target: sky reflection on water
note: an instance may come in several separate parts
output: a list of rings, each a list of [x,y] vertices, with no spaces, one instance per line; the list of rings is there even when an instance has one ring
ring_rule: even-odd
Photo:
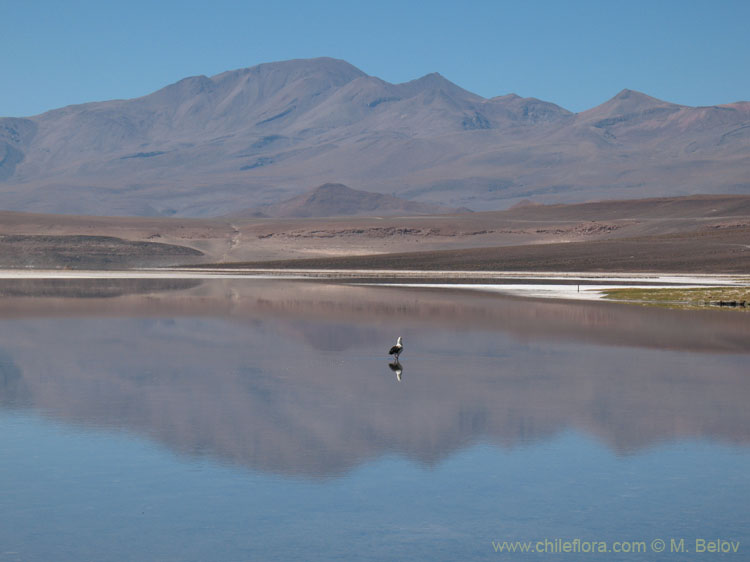
[[[47,291],[45,298],[5,297],[0,308],[0,423],[1,427],[0,492],[0,560],[82,559],[213,559],[285,558],[369,560],[402,557],[421,559],[494,558],[491,541],[577,537],[592,540],[645,539],[667,533],[692,540],[702,534],[750,542],[750,487],[748,483],[750,316],[741,313],[671,311],[594,303],[534,302],[455,292],[277,282],[209,283],[152,292],[129,289],[108,298],[74,299]],[[403,381],[397,382],[386,353],[398,334],[404,336]]]

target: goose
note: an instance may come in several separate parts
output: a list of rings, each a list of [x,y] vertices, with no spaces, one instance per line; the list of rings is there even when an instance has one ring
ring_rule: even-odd
[[[400,354],[403,350],[402,337],[399,336],[396,345],[392,346],[389,351],[389,355],[394,355],[394,356],[397,362]]]

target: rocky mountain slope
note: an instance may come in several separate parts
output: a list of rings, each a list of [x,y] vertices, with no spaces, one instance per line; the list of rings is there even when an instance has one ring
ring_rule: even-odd
[[[404,84],[392,84],[366,74],[344,61],[325,58],[270,63],[208,77],[190,77],[141,98],[70,106],[28,118],[0,118],[0,208],[26,211],[104,214],[219,216],[240,209],[275,204],[307,191],[312,186],[331,182],[422,202],[481,210],[504,209],[525,198],[545,203],[701,193],[746,193],[750,187],[750,102],[697,108],[675,105],[626,89],[600,106],[576,115],[549,102],[509,95],[486,99],[461,88],[435,73]]]

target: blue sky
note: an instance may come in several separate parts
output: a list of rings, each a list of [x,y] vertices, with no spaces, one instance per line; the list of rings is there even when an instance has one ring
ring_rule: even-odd
[[[68,104],[144,95],[186,76],[215,73],[278,60],[324,56],[343,58],[368,73],[392,82],[407,81],[435,71],[463,87],[488,98],[512,92],[551,101],[577,112],[604,102],[623,88],[639,90],[659,98],[689,105],[709,105],[750,99],[750,4],[747,0],[679,1],[463,1],[309,1],[245,2],[173,0],[116,2],[98,1],[0,0],[0,116],[31,115]]]

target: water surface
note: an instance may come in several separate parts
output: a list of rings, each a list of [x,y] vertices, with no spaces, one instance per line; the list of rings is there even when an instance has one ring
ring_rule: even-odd
[[[34,284],[0,287],[0,384],[0,560],[255,560],[259,559],[424,560],[497,559],[491,541],[539,540],[632,541],[683,538],[689,547],[699,538],[740,541],[736,559],[746,559],[750,543],[750,408],[750,315],[735,311],[678,311],[610,304],[523,300],[455,291],[331,285],[326,283],[243,280],[149,286],[147,282],[117,286]],[[387,350],[400,334],[404,339],[400,382],[388,364]],[[587,554],[588,559],[654,560],[660,556],[650,550],[640,554]],[[578,559],[582,554],[525,554],[516,559]],[[666,551],[664,560],[682,556]]]

